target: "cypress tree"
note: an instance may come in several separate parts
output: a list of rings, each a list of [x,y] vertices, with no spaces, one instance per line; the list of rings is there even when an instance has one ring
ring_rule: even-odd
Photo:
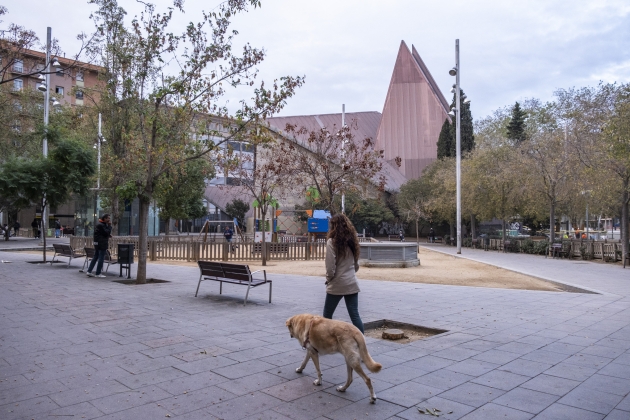
[[[451,157],[451,149],[454,149],[454,129],[451,128],[452,124],[449,123],[448,119],[445,119],[438,139],[437,146],[437,156],[439,160],[446,157]]]
[[[507,127],[507,138],[513,141],[517,145],[526,139],[525,126],[525,119],[526,115],[524,111],[520,108],[520,104],[516,102],[512,109],[512,115],[509,123]]]
[[[464,103],[464,92],[460,89],[460,108],[461,112],[460,123],[461,148],[462,156],[473,150],[475,146],[472,115],[470,109],[470,103]],[[447,120],[444,121],[438,140],[437,146],[438,150],[437,154],[439,159],[447,157],[456,157],[456,136],[455,117],[452,124]],[[455,105],[456,96],[454,93],[451,108]]]

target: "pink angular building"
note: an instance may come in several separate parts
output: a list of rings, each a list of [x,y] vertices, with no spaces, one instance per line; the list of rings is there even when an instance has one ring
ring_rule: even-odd
[[[443,122],[448,118],[449,104],[439,89],[435,81],[415,48],[409,49],[404,41],[401,42],[382,113],[375,111],[346,113],[346,123],[355,120],[358,125],[357,138],[372,137],[375,141],[375,148],[382,149],[389,165],[384,169],[388,179],[387,189],[396,190],[407,180],[420,177],[423,169],[437,158],[437,142]],[[268,119],[269,125],[280,132],[289,124],[305,127],[310,130],[341,125],[341,114],[324,114],[320,115],[276,117]],[[395,164],[396,157],[401,157],[401,167]]]

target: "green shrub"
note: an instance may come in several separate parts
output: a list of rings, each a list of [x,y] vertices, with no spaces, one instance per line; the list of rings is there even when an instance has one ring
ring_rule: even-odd
[[[543,240],[535,242],[534,243],[534,254],[543,255],[547,253],[549,245],[549,241],[547,240]]]
[[[521,252],[528,254],[534,254],[535,252],[535,243],[533,240],[529,239],[524,239],[526,240],[522,241],[521,248]]]
[[[470,238],[464,238],[462,242],[462,245],[465,247],[471,247],[472,245],[472,239]]]

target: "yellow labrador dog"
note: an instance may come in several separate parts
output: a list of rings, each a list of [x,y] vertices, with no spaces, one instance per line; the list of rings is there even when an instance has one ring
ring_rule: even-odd
[[[343,392],[351,385],[353,378],[353,370],[363,378],[370,392],[370,402],[375,404],[376,398],[370,378],[364,372],[361,366],[361,360],[370,371],[375,373],[381,371],[382,365],[374,361],[368,352],[363,334],[353,325],[345,322],[333,320],[310,314],[300,314],[287,319],[286,324],[292,338],[296,338],[302,347],[307,350],[306,356],[300,367],[296,369],[296,373],[301,373],[311,357],[319,377],[313,383],[320,386],[322,382],[322,375],[319,364],[319,355],[341,353],[345,358],[347,366],[347,380],[345,384],[336,388],[338,392]]]

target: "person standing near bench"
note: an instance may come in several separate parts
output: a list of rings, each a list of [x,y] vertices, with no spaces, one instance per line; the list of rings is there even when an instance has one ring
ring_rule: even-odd
[[[337,214],[329,220],[329,229],[327,243],[325,264],[326,268],[326,298],[323,313],[324,318],[332,319],[335,310],[340,300],[344,298],[348,312],[354,326],[364,333],[364,327],[358,311],[358,295],[360,291],[355,273],[359,268],[358,262],[360,251],[357,233],[351,221],[344,214]]]
[[[108,250],[108,243],[109,239],[112,235],[111,234],[112,229],[110,217],[108,214],[104,214],[97,224],[94,231],[94,245],[95,253],[88,268],[87,276],[92,277],[103,278],[107,277],[101,274],[105,256]],[[92,274],[93,267],[96,263],[96,274]]]

